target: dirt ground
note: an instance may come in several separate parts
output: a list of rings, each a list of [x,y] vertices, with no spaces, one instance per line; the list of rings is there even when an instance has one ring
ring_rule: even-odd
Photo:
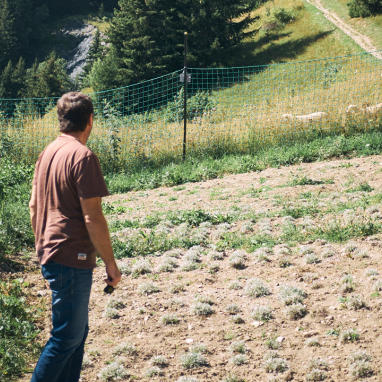
[[[176,381],[182,376],[193,376],[199,381],[234,381],[299,381],[314,380],[349,381],[361,373],[346,360],[355,351],[363,350],[372,357],[363,370],[367,381],[382,381],[380,361],[382,357],[381,300],[378,291],[380,287],[382,234],[377,233],[370,236],[359,234],[348,242],[338,243],[318,238],[311,233],[338,224],[343,228],[356,226],[362,222],[380,226],[382,209],[379,197],[382,183],[382,155],[348,160],[344,159],[267,170],[257,173],[234,175],[200,183],[187,184],[183,187],[165,188],[110,196],[106,201],[119,208],[119,213],[108,214],[108,221],[143,219],[152,214],[202,209],[211,213],[235,214],[231,224],[203,224],[184,233],[165,219],[151,230],[168,229],[168,235],[202,235],[201,245],[190,249],[176,248],[147,257],[152,271],[147,274],[127,273],[137,265],[136,259],[120,259],[126,270],[120,285],[111,297],[103,294],[105,270],[101,265],[94,271],[94,282],[90,306],[90,332],[86,346],[86,361],[81,378],[83,382],[101,380],[99,373],[114,362],[125,375],[121,380],[139,380]],[[306,310],[299,319],[288,314],[289,307],[280,296],[284,286],[295,286],[306,293],[299,306]],[[229,233],[233,237],[247,238],[255,247],[257,238],[268,238],[266,243],[254,252],[238,251],[224,244]],[[23,274],[36,298],[49,306],[49,293],[39,273]],[[204,343],[206,349],[196,354],[205,358],[206,365],[189,369],[182,366],[180,358],[194,345]],[[241,366],[232,363],[232,343],[242,341],[245,347]],[[269,293],[259,297],[250,296],[251,278],[260,279]],[[155,370],[159,376],[146,377],[153,356],[164,356],[169,362]],[[195,301],[204,299],[213,310],[206,316],[194,314]],[[272,318],[262,320],[252,313],[256,306],[270,307]],[[267,373],[265,355],[286,361],[285,367],[279,369],[269,364]],[[326,363],[314,377],[309,365],[312,359],[323,359]],[[45,323],[39,339],[43,342],[49,337],[50,319],[48,310]],[[141,295],[142,285],[148,281],[157,287],[157,293]],[[137,228],[126,228],[114,234],[122,239],[137,234]],[[199,257],[194,270],[183,270],[185,258]],[[168,271],[157,268],[170,256],[175,267]],[[360,338],[347,342],[345,330],[355,329]],[[302,211],[301,216],[293,219],[285,211]],[[242,258],[242,267],[235,268],[231,265],[235,258]],[[232,304],[240,319],[226,310]],[[270,347],[276,348],[277,355],[269,353]],[[20,381],[28,381],[31,375],[25,375]],[[104,380],[118,380],[111,375]],[[107,312],[116,318],[104,317]],[[124,349],[115,349],[122,344],[126,345]]]

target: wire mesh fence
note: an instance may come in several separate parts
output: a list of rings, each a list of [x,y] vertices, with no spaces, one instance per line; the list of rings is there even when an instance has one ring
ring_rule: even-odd
[[[201,69],[188,68],[191,79],[187,87],[187,134],[186,147],[188,156],[218,155],[230,153],[251,153],[265,146],[330,134],[351,134],[358,132],[382,130],[382,61],[368,53],[356,55],[295,63],[248,67]],[[184,108],[184,84],[181,80],[182,70],[158,78],[127,87],[91,94],[95,108],[95,125],[88,145],[100,158],[104,171],[131,171],[136,168],[160,165],[181,159],[183,150]],[[41,99],[0,100],[0,148],[2,153],[33,164],[42,149],[59,134],[55,107],[57,98]]]

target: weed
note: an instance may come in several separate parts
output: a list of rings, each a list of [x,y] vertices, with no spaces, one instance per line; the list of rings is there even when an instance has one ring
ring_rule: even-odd
[[[170,314],[166,314],[161,317],[161,323],[164,325],[173,325],[178,324],[180,320],[178,319],[176,315]]]
[[[266,306],[255,306],[254,309],[251,314],[251,318],[255,319],[256,320],[266,322],[273,318],[272,312],[271,308],[270,308]]]
[[[170,299],[169,299],[167,303],[169,307],[170,306],[174,306],[183,307],[185,304],[182,300],[174,298]]]
[[[235,375],[229,375],[228,377],[223,380],[219,381],[222,382],[246,382],[242,379],[241,379]]]
[[[303,255],[311,254],[313,253],[313,249],[309,246],[302,246],[299,250],[300,254]]]
[[[342,331],[338,328],[336,329],[331,329],[327,331],[327,334],[332,336],[339,337],[339,336],[341,332]]]
[[[327,376],[326,372],[320,369],[312,369],[306,376],[307,381],[324,381],[327,377]]]
[[[143,307],[139,307],[138,309],[138,313],[141,314],[145,314],[146,313],[146,309]]]
[[[231,340],[235,338],[235,333],[231,332],[232,331],[228,331],[224,333],[224,340],[230,341]]]
[[[198,252],[191,250],[190,250],[184,255],[183,259],[186,261],[193,262],[200,262],[200,254]]]
[[[370,192],[374,190],[367,182],[361,182],[357,187],[348,189],[344,192]]]
[[[375,291],[377,292],[382,291],[382,280],[379,280],[375,282],[374,287]]]
[[[230,305],[226,307],[226,311],[231,314],[235,314],[240,312],[240,310],[238,306],[239,305],[233,304]]]
[[[269,349],[275,350],[280,348],[280,344],[275,338],[271,337],[265,341],[264,346]]]
[[[82,369],[84,369],[92,365],[93,363],[89,357],[85,354],[84,353],[82,365]]]
[[[181,283],[177,283],[175,284],[170,286],[169,291],[169,292],[173,294],[177,294],[185,290],[184,287],[185,286]]]
[[[327,248],[323,250],[321,254],[323,258],[327,258],[335,256],[336,254],[334,250],[330,248]]]
[[[176,259],[169,257],[163,260],[161,264],[157,267],[156,271],[159,273],[164,272],[172,272],[177,265]]]
[[[315,338],[310,338],[306,341],[306,345],[309,347],[319,347],[321,346],[319,340]]]
[[[120,271],[122,274],[127,276],[131,274],[132,272],[132,271],[129,265],[124,262],[119,262],[118,265],[118,267]]]
[[[213,263],[208,265],[208,272],[212,274],[213,274],[217,273],[220,269],[220,265],[215,263]]]
[[[275,350],[271,350],[267,352],[263,357],[264,360],[272,359],[277,358],[281,358],[278,352],[274,351]]]
[[[133,344],[129,343],[121,343],[121,344],[116,346],[113,350],[113,355],[119,355],[126,354],[131,356],[134,355],[138,354],[138,352],[136,348]]]
[[[185,261],[181,264],[180,269],[182,271],[188,272],[196,270],[198,268],[198,264],[192,261]]]
[[[288,258],[287,257],[283,257],[279,259],[278,263],[280,268],[286,268],[292,265],[292,264]]]
[[[373,370],[369,362],[361,360],[357,361],[356,361],[350,365],[349,370],[352,376],[356,378],[363,378],[371,376],[373,374]]]
[[[97,376],[101,380],[106,382],[107,381],[117,381],[123,379],[128,376],[128,373],[124,367],[120,363],[116,362],[112,362],[107,366],[101,369]]]
[[[322,181],[318,180],[314,180],[306,176],[300,176],[302,177],[295,176],[297,177],[294,177],[289,181],[287,185],[290,186],[297,186],[314,185],[318,185],[322,184]]]
[[[348,354],[347,361],[349,365],[358,361],[370,362],[372,359],[372,357],[364,351],[360,350],[362,351],[355,351],[349,355]]]
[[[241,354],[239,354],[230,358],[229,362],[235,365],[236,366],[240,366],[246,363],[247,363],[247,359],[245,355]]]
[[[150,262],[146,259],[139,259],[135,261],[135,262],[132,266],[132,273],[139,274],[144,274],[151,273],[151,266]]]
[[[142,295],[147,296],[154,293],[158,293],[159,292],[159,288],[157,286],[150,282],[146,282],[141,284],[138,286],[138,293]]]
[[[119,318],[119,313],[117,309],[109,307],[106,307],[104,314],[104,317],[111,319],[115,319]]]
[[[287,307],[287,311],[286,312],[289,317],[294,320],[296,320],[302,318],[307,314],[307,310],[304,305],[300,304],[302,303],[296,303],[298,304],[293,304]]]
[[[365,271],[365,275],[371,277],[378,276],[379,274],[379,272],[375,269],[369,269]]]
[[[351,342],[355,342],[359,340],[360,336],[357,332],[357,331],[353,329],[348,329],[350,330],[345,330],[340,332],[339,338],[340,342],[347,343]]]
[[[312,253],[310,253],[305,255],[305,262],[308,264],[316,264],[320,262],[319,258],[314,254]]]
[[[244,254],[240,251],[236,251],[230,256],[229,261],[230,265],[234,268],[238,269],[242,269],[245,268],[245,259]]]
[[[351,296],[347,298],[340,298],[341,304],[341,305],[346,307],[348,309],[354,310],[358,310],[364,308],[366,308],[366,303],[362,297],[358,296]]]
[[[108,302],[107,305],[108,308],[123,309],[125,306],[124,302],[119,298],[117,297],[111,297]]]
[[[300,303],[301,304],[306,297],[306,293],[303,290],[293,286],[291,286],[284,285],[280,287],[279,298],[284,304],[288,306],[289,305],[296,304]]]
[[[231,317],[230,320],[231,322],[236,324],[240,324],[244,323],[244,319],[239,315],[235,315]]]
[[[236,341],[232,343],[231,344],[229,348],[230,352],[235,353],[244,354],[246,351],[246,346],[244,341]]]
[[[193,377],[182,376],[175,382],[199,382],[199,380],[198,379]]]
[[[190,352],[193,353],[207,353],[207,348],[205,344],[201,343],[197,343],[190,346]]]
[[[210,261],[223,260],[224,256],[223,253],[216,251],[210,251],[207,256],[207,259]]]
[[[153,366],[164,367],[168,366],[169,363],[167,359],[163,356],[159,356],[161,355],[157,356],[153,356],[150,361],[150,362]]]
[[[318,289],[320,289],[322,286],[323,285],[319,282],[315,281],[311,284],[311,288],[315,290]]]
[[[329,366],[327,362],[321,359],[313,359],[309,361],[308,368],[310,370],[317,369],[328,370],[329,368]]]
[[[158,367],[154,366],[149,368],[145,371],[145,377],[147,378],[151,378],[156,376],[160,376],[164,375],[164,372]]]
[[[180,358],[180,364],[183,368],[188,369],[192,369],[201,367],[209,365],[208,364],[208,363],[204,356],[202,354],[195,352],[184,353]]]
[[[191,309],[191,313],[198,316],[207,316],[213,314],[214,312],[210,305],[206,303],[199,302],[195,302],[192,306]]]
[[[214,303],[214,302],[210,296],[201,294],[197,294],[199,295],[196,295],[195,299],[197,302],[204,303],[211,305],[215,304]]]
[[[243,287],[240,281],[238,280],[233,281],[230,285],[229,288],[229,289],[234,290],[238,290],[243,288]]]
[[[256,278],[252,278],[247,280],[246,285],[244,290],[246,295],[251,297],[255,297],[256,298],[265,296],[270,294],[271,293],[269,289],[262,280]]]
[[[285,371],[289,368],[289,366],[286,360],[282,358],[270,358],[266,360],[265,361],[263,365],[264,368],[267,373],[281,373]]]

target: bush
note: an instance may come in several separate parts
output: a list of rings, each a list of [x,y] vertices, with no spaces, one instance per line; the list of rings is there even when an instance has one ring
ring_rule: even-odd
[[[191,308],[191,309],[192,314],[199,316],[207,316],[213,314],[214,312],[210,305],[206,303],[199,302],[195,302]]]
[[[0,380],[6,377],[11,377],[20,374],[21,370],[25,368],[28,362],[33,360],[37,355],[41,349],[35,340],[38,332],[33,323],[35,316],[35,312],[30,310],[29,305],[22,291],[20,280],[16,280],[10,283],[6,283],[0,280],[0,373]]]
[[[203,355],[197,352],[189,352],[191,353],[186,353],[181,356],[180,359],[180,363],[183,368],[188,369],[196,368],[208,365],[207,361]]]
[[[270,290],[269,289],[262,280],[256,278],[252,278],[248,280],[247,281],[245,288],[245,293],[247,296],[254,297],[256,298],[265,296],[270,294]]]
[[[106,382],[109,381],[116,381],[121,380],[128,376],[128,372],[125,369],[120,363],[116,362],[112,362],[107,366],[100,370],[99,374],[97,375],[99,379]]]
[[[288,306],[287,310],[287,314],[291,319],[296,320],[300,318],[303,318],[307,313],[305,306],[299,303],[297,304],[295,304]]]
[[[288,9],[283,7],[277,7],[272,10],[271,15],[271,16],[277,23],[282,24],[286,24],[290,22],[295,19],[295,13],[292,9]]]
[[[230,345],[229,350],[233,353],[237,353],[244,354],[246,351],[246,346],[244,341],[235,341]]]
[[[264,368],[267,373],[281,373],[285,371],[289,368],[289,366],[285,359],[279,358],[270,358],[265,361],[263,366]]]
[[[157,376],[160,376],[164,375],[164,372],[158,367],[154,366],[149,368],[145,371],[145,375],[148,379],[149,378]]]
[[[251,317],[256,320],[266,322],[273,318],[272,314],[272,310],[269,307],[265,306],[256,306],[251,314]]]
[[[229,362],[237,366],[240,366],[246,363],[247,363],[247,359],[245,355],[241,354],[239,354],[230,358]]]

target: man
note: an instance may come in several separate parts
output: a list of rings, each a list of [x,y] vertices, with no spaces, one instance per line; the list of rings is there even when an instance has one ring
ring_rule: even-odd
[[[44,278],[48,281],[52,292],[52,312],[53,330],[37,364],[31,382],[74,382],[79,381],[84,351],[84,346],[88,332],[88,307],[92,281],[92,273],[96,265],[96,252],[100,255],[106,266],[107,278],[104,282],[113,287],[119,283],[121,276],[114,258],[108,227],[101,208],[101,198],[109,194],[103,177],[98,159],[92,151],[86,147],[87,140],[91,132],[93,124],[93,107],[91,99],[83,93],[67,93],[58,101],[57,108],[61,135],[42,152],[36,164],[30,206],[31,221],[36,240],[36,249]]]

